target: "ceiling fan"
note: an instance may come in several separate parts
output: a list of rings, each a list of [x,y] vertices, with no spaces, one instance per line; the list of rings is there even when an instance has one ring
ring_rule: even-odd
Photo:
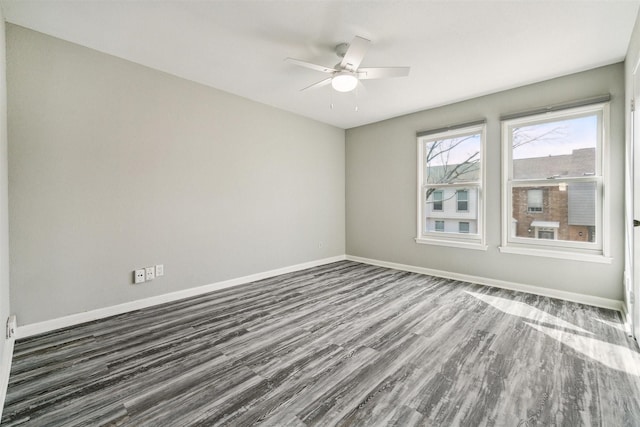
[[[286,58],[285,60],[290,63],[325,73],[331,75],[327,78],[302,89],[302,91],[331,84],[336,91],[343,92],[348,92],[356,88],[359,80],[388,78],[395,77],[406,77],[409,73],[411,67],[391,67],[359,68],[359,67],[370,44],[369,40],[359,36],[355,36],[351,43],[342,43],[337,45],[335,49],[337,54],[342,60],[332,68],[323,66],[292,58]]]

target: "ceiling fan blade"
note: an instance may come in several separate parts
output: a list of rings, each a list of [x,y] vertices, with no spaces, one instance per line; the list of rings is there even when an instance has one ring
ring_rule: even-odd
[[[336,71],[338,71],[332,68],[323,66],[292,58],[286,58],[285,61],[300,66],[322,72],[327,73],[331,73]]]
[[[379,67],[375,68],[362,68],[358,69],[358,79],[376,79],[385,78],[400,77],[404,77],[409,75],[410,67]]]
[[[362,61],[367,50],[370,42],[369,40],[356,35],[350,44],[344,57],[340,64],[341,67],[348,70],[353,71],[357,70],[359,66]]]
[[[330,83],[332,79],[332,77],[328,77],[328,78],[322,80],[304,88],[299,91],[304,91],[310,89],[324,86]]]

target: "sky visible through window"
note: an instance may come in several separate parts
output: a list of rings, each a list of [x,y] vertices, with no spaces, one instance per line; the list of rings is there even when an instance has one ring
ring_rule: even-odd
[[[598,119],[597,115],[589,115],[589,116],[565,120],[519,127],[512,129],[513,135],[513,159],[519,159],[572,154],[573,150],[585,148],[596,148]]]
[[[435,145],[437,146],[432,156],[428,160],[428,167],[451,165],[456,165],[464,162],[480,151],[480,133],[473,135],[433,141],[426,144],[427,152],[429,152],[429,148]],[[475,156],[474,160],[479,160],[479,156]]]
[[[573,154],[573,150],[587,148],[596,148],[597,136],[598,116],[594,114],[588,116],[512,128],[513,159],[520,159]],[[426,142],[426,152],[431,154],[427,159],[427,167],[448,166],[455,165],[467,162],[471,158],[475,161],[479,160],[480,142],[480,134],[471,135]],[[430,152],[431,147],[436,148]],[[476,157],[471,156],[477,153]]]

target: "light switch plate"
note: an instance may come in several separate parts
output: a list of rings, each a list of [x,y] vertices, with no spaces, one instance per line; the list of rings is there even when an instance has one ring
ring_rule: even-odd
[[[158,277],[163,276],[164,274],[164,268],[163,264],[161,264],[155,266],[155,276]]]
[[[154,279],[155,277],[155,268],[153,267],[147,267],[146,269],[145,267],[146,277],[146,281],[149,281]]]

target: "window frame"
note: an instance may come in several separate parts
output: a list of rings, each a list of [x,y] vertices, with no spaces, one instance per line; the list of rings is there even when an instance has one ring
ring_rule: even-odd
[[[585,106],[503,120],[502,125],[502,231],[500,252],[607,263],[611,263],[610,252],[610,235],[609,230],[610,202],[607,188],[610,184],[609,163],[610,106],[609,101]],[[598,116],[595,164],[596,171],[594,175],[555,178],[513,179],[512,128],[555,122],[594,115]],[[513,189],[519,187],[533,187],[544,191],[544,187],[552,187],[564,183],[568,185],[576,182],[594,182],[596,189],[596,231],[596,242],[582,242],[563,240],[542,239],[513,236],[511,231],[513,218]],[[535,214],[539,212],[528,212]]]
[[[481,250],[487,250],[485,221],[486,215],[486,205],[484,192],[486,187],[486,168],[484,164],[486,160],[486,122],[482,122],[455,128],[417,137],[417,228],[415,243],[439,246],[445,246]],[[426,171],[425,157],[425,145],[429,142],[440,139],[448,139],[476,134],[480,135],[480,166],[479,179],[475,181],[467,181],[455,183],[437,184],[424,184],[424,175]],[[427,188],[439,188],[435,191],[442,190],[444,195],[444,190],[461,188],[467,191],[467,210],[460,213],[469,213],[469,192],[472,190],[477,192],[476,208],[477,212],[476,224],[477,234],[468,233],[425,231],[426,218],[425,205]],[[456,220],[463,220],[466,218],[452,217]],[[443,210],[438,212],[444,212],[444,199],[443,202]],[[457,207],[457,193],[456,195],[456,209]]]

